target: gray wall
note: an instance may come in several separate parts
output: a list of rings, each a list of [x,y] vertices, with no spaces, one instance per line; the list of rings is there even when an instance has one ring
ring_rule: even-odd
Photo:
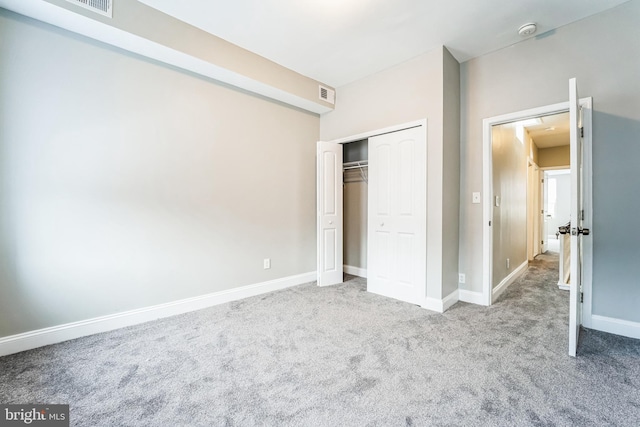
[[[0,337],[308,272],[315,271],[315,143],[319,137],[319,117],[225,87],[208,80],[167,67],[0,9]],[[262,259],[272,258],[272,269],[263,270]]]
[[[458,289],[459,222],[460,208],[459,202],[460,194],[460,65],[446,48],[443,51],[443,157],[442,161],[443,187],[442,201],[443,205],[442,242],[443,255],[442,260],[443,288],[442,297],[447,296]]]
[[[499,125],[492,128],[493,196],[500,197],[500,206],[493,206],[493,271],[492,284],[494,288],[520,265],[527,261],[527,161],[526,148],[524,142],[519,141],[516,136],[516,127],[512,124]],[[509,258],[509,267],[506,266]]]
[[[466,273],[467,283],[462,288],[480,292],[482,288],[482,214],[480,205],[471,205],[471,191],[481,191],[482,176],[482,119],[494,116],[568,100],[568,79],[574,77],[578,78],[579,96],[593,96],[593,256],[593,314],[638,322],[640,318],[640,264],[639,233],[633,225],[640,209],[640,198],[635,194],[639,176],[637,161],[640,156],[640,85],[637,80],[640,73],[640,1],[633,0],[616,8],[462,64],[461,69],[462,103],[462,133],[460,271]]]
[[[445,48],[438,48],[406,62],[339,88],[335,110],[321,116],[321,140],[329,141],[408,122],[427,118],[427,267],[427,294],[429,298],[440,299],[457,289],[458,228],[459,172],[458,139],[459,126],[456,115],[459,107],[459,99],[454,92],[459,86],[459,65]]]
[[[332,109],[332,105],[318,98],[318,86],[319,82],[284,67],[274,62],[164,13],[137,0],[118,0],[114,7],[112,18],[102,16],[65,0],[43,0],[57,6],[98,22],[160,45],[221,68],[244,78],[249,78],[254,81],[325,107]],[[163,49],[153,49],[147,53],[155,54]],[[197,72],[203,68],[198,65],[198,70],[192,69]],[[181,65],[189,66],[182,61]],[[271,89],[267,93],[275,93]]]

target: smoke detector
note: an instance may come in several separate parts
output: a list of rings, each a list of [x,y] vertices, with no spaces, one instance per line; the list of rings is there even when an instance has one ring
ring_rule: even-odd
[[[523,25],[518,29],[518,34],[523,37],[531,35],[535,33],[537,29],[537,27],[535,23],[527,23]]]

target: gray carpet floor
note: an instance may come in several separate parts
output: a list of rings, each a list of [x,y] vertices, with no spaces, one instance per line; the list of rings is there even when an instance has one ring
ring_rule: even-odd
[[[557,289],[557,257],[544,255],[489,308],[459,302],[442,315],[415,306],[367,293],[365,280],[349,276],[344,284],[320,289],[312,283],[195,312],[67,342],[0,358],[0,403],[70,403],[72,425],[99,426],[448,426],[640,426],[640,341],[583,329],[578,359],[567,357],[568,313],[568,292]]]

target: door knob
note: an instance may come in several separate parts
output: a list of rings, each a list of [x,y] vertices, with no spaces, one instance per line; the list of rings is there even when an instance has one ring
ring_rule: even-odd
[[[572,228],[571,230],[571,234],[574,236],[581,235],[579,234],[585,235],[585,236],[590,234],[590,229],[581,227],[576,227],[578,228]]]

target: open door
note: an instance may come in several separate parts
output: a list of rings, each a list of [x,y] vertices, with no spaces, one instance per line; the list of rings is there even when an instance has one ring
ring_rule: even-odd
[[[317,285],[322,286],[332,285],[343,282],[343,200],[342,169],[343,147],[339,144],[319,141],[317,145],[317,240]]]
[[[569,102],[570,122],[570,152],[571,174],[571,203],[570,210],[571,232],[570,242],[571,246],[570,287],[569,348],[569,355],[575,357],[577,348],[582,317],[581,309],[582,295],[582,235],[589,235],[589,229],[583,228],[583,168],[583,155],[581,110],[580,110],[576,79],[572,78],[569,82],[570,98]]]
[[[539,238],[540,238],[541,246],[540,253],[546,253],[548,249],[549,221],[549,215],[548,180],[546,174],[542,171],[540,172],[541,180],[541,193],[543,201],[543,207],[541,210],[541,227],[542,229]]]

